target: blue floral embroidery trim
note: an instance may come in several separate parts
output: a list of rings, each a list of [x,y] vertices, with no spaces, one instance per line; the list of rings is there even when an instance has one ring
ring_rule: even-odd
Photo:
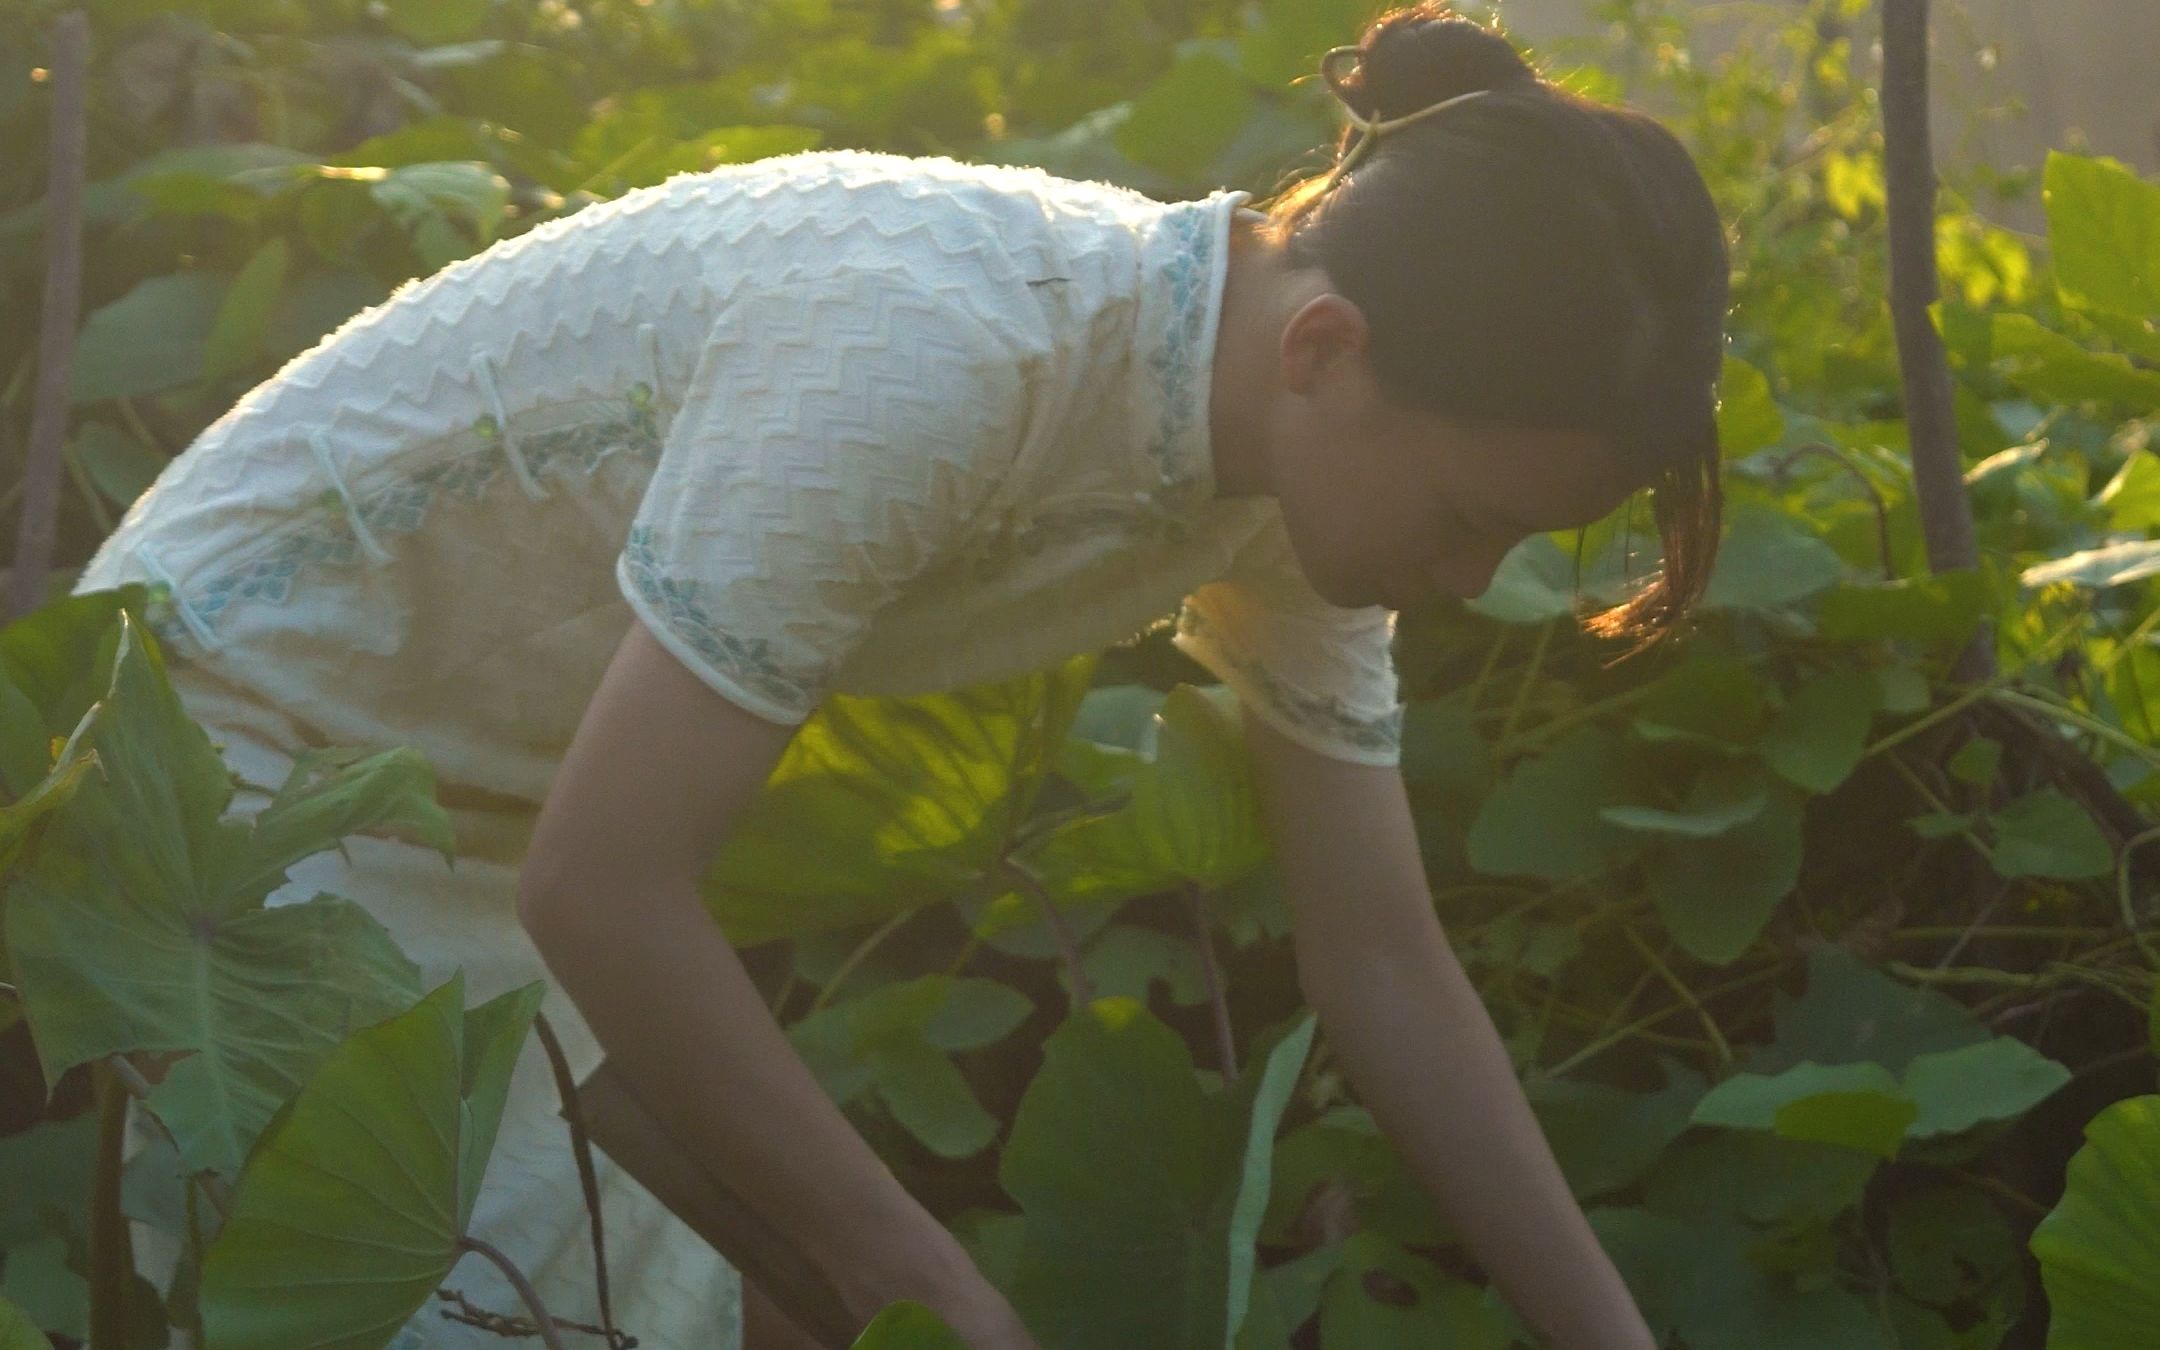
[[[286,604],[305,571],[325,565],[352,566],[364,561],[363,549],[336,488],[326,488],[317,501],[318,514],[239,564],[185,587],[194,616],[214,630],[219,615],[240,601]],[[510,468],[499,444],[503,430],[492,416],[483,416],[458,435],[474,437],[475,445],[457,455],[391,479],[355,496],[354,507],[367,529],[377,537],[418,532],[434,505],[446,495],[475,502]],[[612,453],[625,453],[639,462],[657,466],[662,444],[655,401],[649,385],[640,381],[602,416],[554,428],[518,433],[518,446],[535,479],[552,468],[592,476]],[[189,633],[170,587],[155,587],[145,617],[154,634],[167,641]],[[519,414],[521,420],[563,405],[543,405]]]
[[[1176,461],[1176,443],[1194,420],[1191,405],[1196,356],[1207,317],[1207,295],[1213,269],[1214,241],[1214,210],[1208,202],[1190,203],[1166,217],[1164,226],[1176,243],[1160,277],[1171,293],[1171,316],[1162,345],[1149,354],[1148,363],[1160,386],[1163,401],[1161,417],[1149,451],[1166,484],[1179,484],[1196,476],[1192,468]]]
[[[1180,618],[1178,632],[1204,640],[1239,674],[1245,678],[1284,716],[1324,737],[1370,751],[1400,754],[1403,712],[1401,705],[1375,718],[1354,713],[1338,695],[1315,696],[1288,686],[1264,665],[1247,656],[1201,613],[1188,608]]]
[[[640,596],[662,615],[669,629],[682,637],[718,672],[795,710],[806,711],[816,705],[832,674],[824,667],[801,669],[786,667],[772,655],[769,643],[762,639],[745,639],[724,631],[712,620],[699,597],[702,586],[698,581],[671,576],[664,570],[651,527],[641,525],[630,528],[622,555],[627,575]]]

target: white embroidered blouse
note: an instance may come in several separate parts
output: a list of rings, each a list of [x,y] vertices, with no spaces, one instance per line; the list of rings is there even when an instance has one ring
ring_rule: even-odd
[[[1173,204],[1028,168],[829,150],[686,174],[555,220],[403,287],[293,360],[204,431],[130,510],[76,583],[77,591],[150,582],[154,627],[179,655],[273,701],[332,743],[415,743],[446,780],[539,800],[624,627],[634,616],[707,684],[763,718],[799,723],[826,693],[909,694],[1007,677],[1124,639],[1176,615],[1174,642],[1272,725],[1325,754],[1376,765],[1397,763],[1400,713],[1389,655],[1391,612],[1330,606],[1304,582],[1272,498],[1216,496],[1206,409],[1231,219],[1245,192]]]

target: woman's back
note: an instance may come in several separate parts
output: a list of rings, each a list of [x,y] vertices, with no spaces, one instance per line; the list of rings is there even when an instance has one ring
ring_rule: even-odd
[[[928,482],[974,514],[937,516],[937,529],[961,529],[992,504],[1005,525],[1066,502],[1063,555],[1037,539],[915,596],[911,629],[945,619],[954,634],[996,616],[1072,612],[1041,607],[1095,546],[1113,538],[1130,565],[1092,623],[1020,644],[1004,667],[931,643],[919,663],[887,641],[873,666],[898,689],[1028,664],[1125,635],[1220,570],[1259,516],[1248,502],[1209,517],[1223,526],[1154,554],[1108,528],[1158,476],[1140,453],[1172,456],[1187,488],[1204,476],[1206,355],[1228,215],[1243,193],[1167,206],[1126,190],[1017,168],[826,151],[685,175],[538,227],[402,288],[295,359],[210,425],[128,514],[78,580],[78,590],[151,582],[156,629],[177,652],[283,709],[323,743],[417,745],[448,780],[537,802],[630,615],[624,596],[674,620],[689,656],[715,597],[686,598],[709,559],[682,557],[673,573],[616,568],[665,456],[675,465],[662,487],[705,521],[742,507],[742,569],[783,567],[791,533],[894,527],[822,510],[814,485],[770,483],[795,466],[726,462],[815,419],[835,380],[876,380],[892,404],[888,425],[833,433],[893,441],[883,459],[836,461],[839,473]],[[858,517],[896,509],[875,496],[850,504]]]

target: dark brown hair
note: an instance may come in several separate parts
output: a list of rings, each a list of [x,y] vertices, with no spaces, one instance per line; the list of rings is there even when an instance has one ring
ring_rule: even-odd
[[[1400,403],[1458,418],[1598,432],[1635,482],[1651,487],[1664,568],[1625,602],[1584,619],[1589,632],[1650,642],[1667,634],[1701,594],[1717,552],[1722,505],[1714,398],[1723,356],[1729,265],[1723,226],[1697,169],[1679,141],[1648,115],[1583,99],[1540,77],[1501,35],[1430,1],[1385,12],[1364,29],[1347,75],[1329,62],[1329,86],[1360,118],[1395,118],[1476,89],[1486,94],[1383,134],[1330,189],[1320,174],[1287,187],[1263,205],[1292,265],[1317,265],[1364,314],[1373,337],[1369,355],[1383,393]],[[1351,126],[1335,150],[1339,161],[1361,133]]]

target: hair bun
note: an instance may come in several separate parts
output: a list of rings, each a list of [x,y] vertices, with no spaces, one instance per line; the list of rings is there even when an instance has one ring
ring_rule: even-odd
[[[1357,68],[1333,88],[1360,117],[1399,117],[1451,97],[1521,83],[1535,83],[1538,77],[1504,36],[1431,1],[1386,13],[1364,31]]]

